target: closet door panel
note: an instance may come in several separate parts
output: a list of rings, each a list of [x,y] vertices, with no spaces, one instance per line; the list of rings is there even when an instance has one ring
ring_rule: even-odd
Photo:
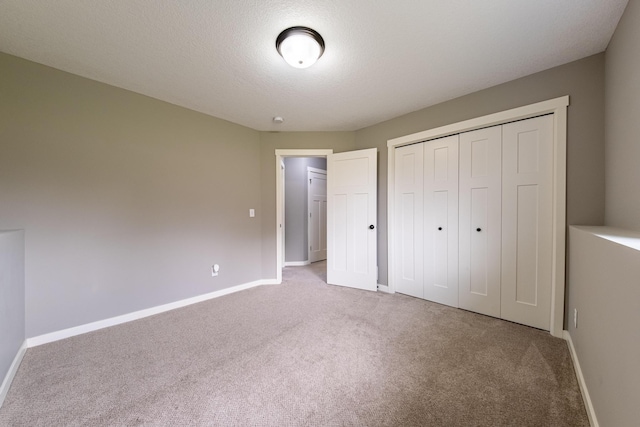
[[[442,304],[458,307],[458,153],[459,135],[425,142],[424,149],[424,298]]]
[[[503,126],[503,198],[502,271],[502,318],[542,329],[549,330],[550,324],[552,237],[552,198],[553,116],[543,116],[537,118],[511,123]]]
[[[459,195],[460,199],[459,232],[460,236],[459,269],[459,304],[461,308],[500,318],[501,254],[501,159],[502,153],[501,128],[499,126],[460,134],[460,172]]]
[[[394,203],[396,222],[394,226],[395,232],[395,258],[394,263],[395,269],[395,286],[397,292],[417,297],[424,298],[423,283],[423,264],[424,260],[423,249],[424,244],[423,233],[423,203],[424,197],[423,180],[424,166],[423,168],[424,154],[423,144],[416,144],[397,148],[395,154],[395,199]]]

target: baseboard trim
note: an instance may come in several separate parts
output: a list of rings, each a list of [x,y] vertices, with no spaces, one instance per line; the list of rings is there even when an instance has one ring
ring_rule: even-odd
[[[304,261],[300,261],[286,262],[284,264],[285,267],[294,266],[306,266],[311,264],[312,263],[308,260]]]
[[[377,290],[385,293],[392,294],[396,292],[392,291],[390,287],[386,285],[381,284],[377,284]]]
[[[7,395],[10,388],[12,382],[16,374],[27,349],[27,341],[25,340],[19,349],[7,373],[4,378],[0,387],[0,408],[1,408]]]
[[[579,362],[578,357],[569,332],[568,330],[563,330],[563,337],[568,343],[568,344],[576,375],[583,399],[589,420],[591,427],[599,427],[594,407],[589,394],[582,370]]]
[[[269,280],[259,280],[247,283],[186,299],[150,308],[106,319],[70,328],[26,339],[27,347],[29,348],[57,341],[82,334],[117,325],[140,319],[197,303],[216,298],[262,285],[271,284]]]

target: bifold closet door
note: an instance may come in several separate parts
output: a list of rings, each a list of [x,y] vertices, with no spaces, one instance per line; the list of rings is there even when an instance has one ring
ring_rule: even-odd
[[[503,125],[503,188],[502,279],[501,318],[546,330],[550,330],[550,318],[552,259],[552,204],[553,150],[553,117],[549,115]]]
[[[459,135],[424,142],[424,287],[424,298],[428,300],[451,306],[458,307],[458,147]]]
[[[423,246],[424,242],[423,233],[423,199],[424,145],[421,143],[397,148],[395,152],[395,178],[394,199],[395,216],[394,233],[395,237],[394,258],[394,281],[397,292],[424,299],[423,272]]]
[[[459,214],[459,306],[468,310],[500,318],[501,288],[501,164],[502,151],[501,127],[498,126],[460,134]]]

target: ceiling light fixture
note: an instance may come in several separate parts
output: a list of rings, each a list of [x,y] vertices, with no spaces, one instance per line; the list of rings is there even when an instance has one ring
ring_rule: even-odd
[[[311,28],[298,26],[286,29],[279,34],[276,40],[276,48],[279,53],[290,66],[297,68],[306,68],[312,65],[323,55],[325,47],[324,41],[320,34]]]

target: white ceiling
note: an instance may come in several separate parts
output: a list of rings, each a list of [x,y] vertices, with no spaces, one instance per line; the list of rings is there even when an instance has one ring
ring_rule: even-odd
[[[166,101],[259,130],[306,131],[355,130],[456,97],[604,51],[629,0],[191,0],[0,0],[0,51]],[[275,39],[283,29],[297,25],[308,26],[320,32],[326,43],[326,52],[315,65],[305,70],[288,66],[275,50]],[[273,116],[284,116],[285,122],[279,125],[272,123]]]

